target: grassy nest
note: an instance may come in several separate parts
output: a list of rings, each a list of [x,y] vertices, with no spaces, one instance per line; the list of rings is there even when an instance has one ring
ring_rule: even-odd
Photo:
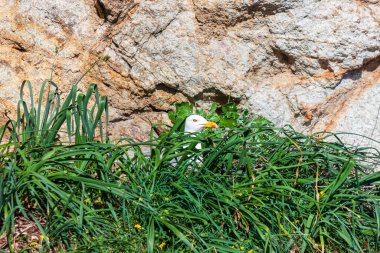
[[[62,104],[57,87],[51,80],[42,85],[38,104],[24,99],[23,90],[28,87],[31,95],[31,83],[23,82],[17,116],[1,128],[0,166],[0,248],[5,251],[78,252],[262,252],[378,252],[380,248],[380,172],[373,171],[379,164],[379,153],[376,149],[351,147],[342,143],[335,134],[321,133],[309,136],[298,133],[290,127],[278,128],[262,117],[251,117],[230,104],[217,115],[215,108],[208,112],[200,112],[221,121],[223,127],[189,136],[180,132],[185,114],[171,115],[175,123],[170,131],[148,142],[136,143],[131,140],[123,140],[124,145],[111,142],[107,137],[105,128],[108,116],[107,98],[99,96],[96,85],[91,85],[86,94],[79,94],[75,85]],[[57,139],[57,134],[67,136],[67,140]],[[194,148],[198,143],[202,143],[202,149]],[[143,147],[149,147],[149,152],[144,152]],[[102,137],[95,141],[95,134]]]

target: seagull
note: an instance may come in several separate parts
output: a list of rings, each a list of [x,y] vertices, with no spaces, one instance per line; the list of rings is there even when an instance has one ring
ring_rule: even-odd
[[[218,128],[218,126],[216,123],[209,121],[208,121],[203,117],[199,115],[191,115],[187,117],[185,123],[185,127],[184,132],[187,133],[193,134],[197,132],[201,132],[204,128]],[[199,143],[194,147],[197,149],[201,149],[201,143]]]
[[[218,128],[218,126],[216,123],[209,121],[208,121],[203,117],[199,115],[191,115],[187,117],[185,123],[185,127],[184,132],[187,133],[193,133],[202,131],[205,127],[208,128]]]
[[[195,133],[200,132],[205,128],[218,128],[218,125],[214,122],[209,121],[207,120],[203,117],[199,115],[191,115],[186,118],[185,123],[184,133],[190,135],[188,136],[193,137]],[[142,149],[142,152],[146,158],[151,156],[151,149]],[[134,151],[128,150],[127,152],[129,157],[132,158],[134,157]],[[201,143],[197,143],[195,147],[196,149],[200,150],[201,148]],[[176,158],[169,162],[173,165],[177,164]],[[123,157],[127,159],[127,155],[123,155]],[[184,146],[185,149],[189,146]]]

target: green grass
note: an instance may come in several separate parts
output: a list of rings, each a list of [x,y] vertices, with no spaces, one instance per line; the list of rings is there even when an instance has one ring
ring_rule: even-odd
[[[191,138],[180,132],[184,118],[177,118],[173,128],[167,133],[146,143],[137,143],[132,140],[124,140],[122,145],[111,142],[106,135],[106,123],[108,115],[107,99],[99,95],[96,85],[91,85],[85,95],[78,93],[76,83],[62,104],[57,87],[51,80],[42,85],[38,104],[32,99],[25,101],[23,94],[25,88],[32,89],[29,82],[23,82],[17,117],[1,128],[0,166],[0,235],[5,233],[8,240],[6,250],[21,252],[33,248],[27,238],[23,244],[15,245],[15,239],[22,240],[16,233],[15,225],[22,216],[37,226],[41,234],[50,239],[38,241],[40,251],[99,252],[290,252],[378,252],[380,248],[380,172],[374,172],[374,167],[379,166],[380,154],[376,149],[351,147],[341,142],[336,134],[306,136],[295,131],[290,127],[278,128],[262,117],[251,118],[247,113],[235,111],[235,108],[222,110],[226,117],[216,115],[214,107],[208,116],[228,124],[233,123],[231,127],[205,131]],[[142,150],[143,146],[151,147],[151,155],[147,156]],[[194,148],[199,141],[204,145],[200,151]],[[100,140],[94,142],[96,134],[100,134]],[[62,136],[68,137],[64,143]]]

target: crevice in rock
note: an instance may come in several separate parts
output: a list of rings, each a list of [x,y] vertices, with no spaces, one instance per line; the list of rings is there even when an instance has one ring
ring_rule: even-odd
[[[169,22],[162,27],[157,29],[157,30],[152,33],[152,35],[156,37],[167,29],[177,18],[181,11],[178,11],[174,16],[173,18],[169,20]]]
[[[96,0],[95,3],[95,7],[97,15],[102,19],[104,19],[104,21],[108,21],[107,18],[107,14],[108,16],[109,12],[105,7],[105,6],[100,0]]]
[[[179,94],[183,96],[188,100],[186,101],[194,102],[192,97],[185,93],[181,91],[176,88],[166,85],[168,84],[163,83],[159,83],[158,85],[157,83],[155,90],[159,90],[163,91],[172,95],[177,95]]]
[[[239,11],[244,14],[236,18],[236,20],[230,24],[226,24],[226,26],[234,27],[235,26],[246,21],[250,20],[255,18],[255,14],[257,14],[257,13],[253,7],[253,4],[252,6],[248,6],[245,8],[240,9]]]
[[[161,113],[165,111],[159,110],[155,108],[151,105],[147,105],[145,106],[140,108],[136,108],[129,110],[127,111],[129,112],[123,112],[123,114],[122,115],[126,117],[135,114],[141,114],[149,112],[159,112]]]
[[[232,97],[232,96],[224,94],[224,93],[219,90],[215,88],[207,88],[192,98],[188,99],[193,103],[194,103],[198,101],[210,101],[215,102],[219,104],[225,104],[229,102],[233,102],[237,104],[239,104],[241,100],[241,98]]]
[[[123,122],[127,120],[128,119],[124,117],[124,113],[122,116],[115,118],[111,120],[109,120],[109,123],[116,123]]]
[[[295,74],[295,67],[294,69],[295,62],[295,58],[287,53],[277,48],[273,47],[272,48],[272,54],[275,58],[274,59],[275,62],[277,60],[279,66],[277,66],[278,70],[282,70],[283,71],[285,69],[289,70],[292,74]]]
[[[13,47],[11,47],[18,51],[24,53],[22,52],[27,52],[28,51],[23,45],[16,43],[15,43]]]
[[[327,70],[333,72],[333,70],[330,65],[329,60],[325,59],[318,59],[318,62],[321,68],[325,70]]]
[[[285,52],[277,48],[273,47],[272,50],[273,54],[278,60],[281,63],[288,66],[292,66],[295,62],[295,59],[291,56]]]
[[[291,1],[287,0],[288,1],[273,1],[273,3],[266,3],[262,1],[258,1],[251,6],[252,11],[259,12],[264,17],[275,15],[279,13],[285,12],[295,8],[295,7],[299,5],[295,0],[292,4]]]
[[[106,22],[116,25],[122,22],[125,18],[125,17],[129,17],[129,12],[135,8],[139,3],[134,1],[135,0],[112,0],[108,1],[100,0],[95,0],[95,2],[94,6],[96,10],[97,15]]]
[[[23,45],[24,41],[17,41],[17,40],[12,38],[8,38],[8,37],[3,35],[3,36],[4,37],[0,38],[0,42],[3,44],[9,44],[7,43],[8,41],[12,48],[20,52],[27,52],[28,50],[29,45]]]
[[[361,70],[366,70],[364,71],[372,72],[376,70],[380,65],[380,55],[378,55],[372,59],[368,59],[363,62],[363,67],[362,65]]]
[[[174,88],[170,87],[169,87],[163,83],[159,83],[158,85],[157,83],[155,90],[162,90],[168,93],[173,94],[173,95],[179,93],[183,93]]]
[[[329,131],[333,130],[336,124],[349,106],[351,102],[358,98],[366,91],[378,83],[380,79],[380,55],[366,61],[360,67],[348,71],[344,71],[340,74],[336,74],[335,78],[337,79],[336,84],[327,88],[332,90],[330,94],[321,102],[316,104],[300,104],[294,105],[286,94],[284,94],[295,118],[300,119],[299,123],[312,131]],[[349,79],[353,81],[352,85],[343,87],[338,87],[344,82],[342,81]]]
[[[368,89],[377,84],[380,79],[380,54],[374,58],[366,60],[362,66],[356,69],[348,71],[342,76],[341,80],[344,80],[346,78],[351,78],[356,75],[360,75],[360,79],[354,80],[358,82],[357,83],[348,88],[337,89],[330,95],[326,98],[324,102],[314,105],[312,109],[317,112],[316,118],[313,122],[312,127],[313,131],[315,131],[321,118],[326,118],[325,122],[328,123],[322,123],[324,131],[331,131],[335,126],[339,119],[344,113],[348,106],[351,102],[359,97]],[[341,81],[335,86],[338,87]]]
[[[268,8],[268,6],[262,6],[262,4],[260,3],[254,3],[251,5],[247,6],[246,11],[246,12],[254,17],[255,14],[259,14],[261,18],[262,17],[267,17],[273,15],[274,15],[279,12],[282,12],[277,9],[273,7],[272,8]]]
[[[380,65],[380,55],[379,55],[374,58],[370,59],[368,59],[362,63],[364,64],[359,67],[355,69],[350,70],[344,73],[340,79],[334,86],[331,86],[328,88],[335,89],[340,86],[343,80],[350,79],[354,81],[357,81],[361,79],[364,71],[367,72],[374,72]]]

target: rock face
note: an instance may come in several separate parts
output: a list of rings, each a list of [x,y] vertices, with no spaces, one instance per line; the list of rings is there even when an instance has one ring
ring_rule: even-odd
[[[142,140],[148,137],[151,122],[169,122],[166,113],[176,102],[187,101],[195,102],[201,106],[213,101],[222,102],[232,99],[253,112],[269,118],[279,125],[290,123],[303,132],[330,131],[356,132],[380,140],[380,43],[380,0],[169,0],[79,0],[72,3],[60,0],[52,1],[0,0],[0,111],[14,112],[20,83],[24,79],[31,80],[37,90],[40,83],[51,74],[64,93],[99,56],[110,55],[110,60],[96,68],[81,82],[84,87],[90,82],[99,83],[102,93],[108,95],[111,105],[111,131],[114,137],[127,136]],[[363,139],[348,137],[348,141],[361,145],[380,145]],[[53,51],[57,46],[58,54]]]

